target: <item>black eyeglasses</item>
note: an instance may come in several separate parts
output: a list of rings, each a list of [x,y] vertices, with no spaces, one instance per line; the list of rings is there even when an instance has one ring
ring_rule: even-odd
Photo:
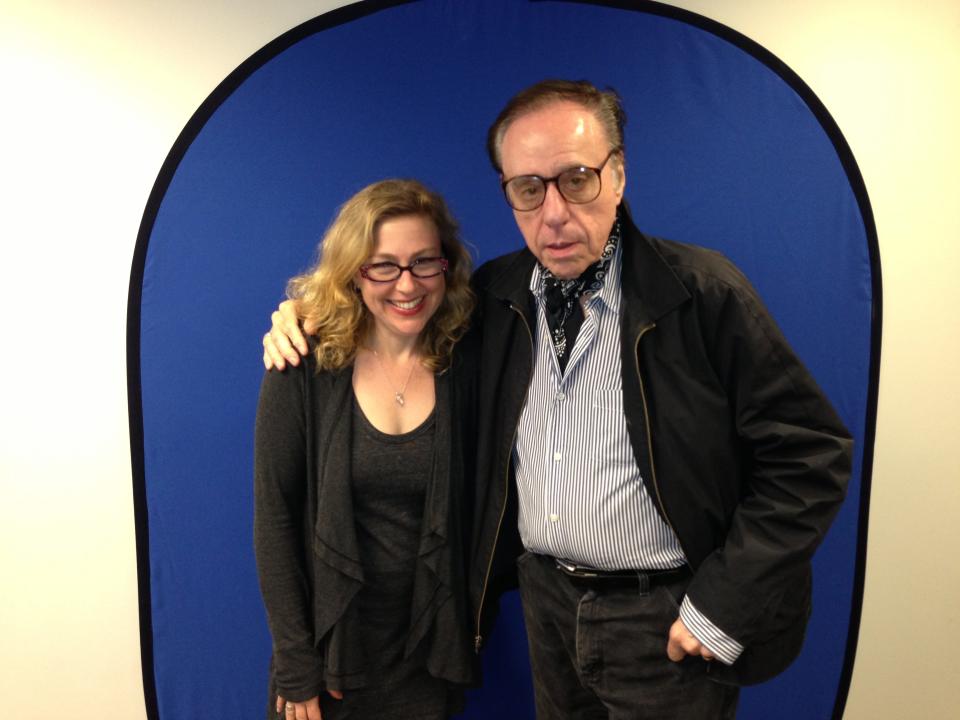
[[[551,182],[555,184],[558,191],[565,200],[571,203],[582,204],[595,200],[599,195],[602,187],[601,180],[601,172],[611,157],[620,151],[618,147],[610,151],[599,167],[576,166],[567,169],[555,176],[547,178],[536,175],[519,175],[502,182],[501,186],[508,204],[517,211],[531,211],[540,207],[545,199],[547,187]]]
[[[362,277],[373,282],[388,282],[398,280],[404,271],[408,271],[416,278],[424,279],[436,276],[447,271],[449,266],[448,259],[441,257],[424,257],[416,260],[408,266],[403,266],[393,262],[381,262],[362,265],[359,270]]]

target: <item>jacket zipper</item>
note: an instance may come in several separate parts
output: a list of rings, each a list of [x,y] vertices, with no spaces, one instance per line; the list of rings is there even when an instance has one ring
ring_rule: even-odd
[[[479,654],[483,639],[480,631],[482,615],[488,585],[492,568],[492,563],[499,537],[505,512],[509,490],[509,469],[510,463],[508,462],[504,477],[505,492],[492,548],[490,554],[480,599],[477,610],[476,627],[476,633],[474,639],[475,654]],[[530,326],[522,312],[512,304],[509,304],[510,309],[517,313],[527,331],[531,350],[531,358],[533,351],[533,336]],[[517,417],[511,440],[511,448],[515,445],[520,417],[523,409]],[[531,363],[531,369],[527,384],[528,389],[533,372]]]
[[[645,387],[640,369],[639,352],[639,343],[645,334],[656,327],[654,322],[641,328],[636,338],[634,350],[635,367],[638,379],[644,416],[644,421],[652,483],[655,489],[657,503],[668,526],[677,540],[685,557],[690,558],[679,535],[676,531],[663,503],[657,478],[653,452],[651,426],[645,392]]]

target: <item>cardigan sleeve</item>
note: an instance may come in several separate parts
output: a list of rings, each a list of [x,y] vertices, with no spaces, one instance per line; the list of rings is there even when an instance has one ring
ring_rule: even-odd
[[[307,471],[308,431],[306,399],[306,384],[312,363],[304,362],[283,372],[267,371],[262,382],[255,427],[254,490],[254,545],[260,586],[272,639],[275,681],[278,694],[291,701],[302,701],[319,694],[322,688],[323,662],[321,648],[315,647],[312,617],[312,592],[308,565],[311,550],[306,545],[307,529]]]

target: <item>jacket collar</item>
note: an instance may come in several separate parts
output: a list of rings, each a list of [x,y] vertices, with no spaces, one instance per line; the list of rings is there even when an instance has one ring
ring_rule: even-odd
[[[487,289],[496,298],[507,303],[524,313],[531,324],[534,320],[534,299],[529,290],[529,283],[532,273],[537,261],[529,249],[525,248],[503,257],[504,267],[491,281]]]
[[[645,325],[654,323],[690,299],[690,294],[666,259],[661,254],[651,238],[640,231],[634,223],[625,200],[620,207],[623,224],[622,291],[625,310],[633,317],[627,318],[627,328],[635,323]]]

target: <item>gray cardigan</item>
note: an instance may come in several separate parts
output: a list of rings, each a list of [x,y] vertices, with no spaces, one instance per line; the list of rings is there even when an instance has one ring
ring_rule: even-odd
[[[347,690],[365,686],[364,660],[354,639],[359,618],[351,601],[364,582],[353,518],[350,475],[352,368],[318,373],[312,352],[299,367],[265,373],[262,384],[255,431],[255,501],[254,542],[259,578],[273,643],[270,694],[301,702],[326,689]],[[474,467],[470,456],[473,444],[473,373],[458,359],[453,368],[436,376],[436,450],[427,491],[413,594],[408,651],[426,642],[426,670],[435,677],[455,683],[472,683],[475,661],[470,650],[464,574],[465,541],[470,530],[464,524],[465,467]]]

